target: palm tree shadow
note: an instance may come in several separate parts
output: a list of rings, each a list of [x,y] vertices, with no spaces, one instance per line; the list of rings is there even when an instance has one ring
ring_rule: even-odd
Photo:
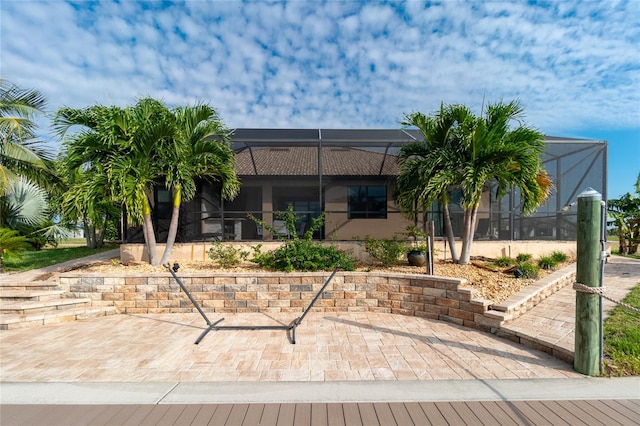
[[[324,317],[324,319],[341,323],[347,325],[405,337],[425,343],[432,346],[442,345],[448,348],[468,350],[474,352],[497,356],[523,363],[541,366],[549,366],[548,360],[533,356],[529,356],[524,354],[515,354],[499,350],[492,348],[488,348],[472,344],[459,342],[445,339],[407,332],[400,330],[368,324],[341,318],[333,317]],[[468,368],[446,354],[440,351],[441,355],[448,358],[451,362],[456,364],[475,378],[478,379],[477,375]],[[497,336],[491,335],[503,343],[511,346],[515,348],[522,348],[522,346],[506,339],[501,338]],[[454,324],[447,324],[453,327],[462,330],[470,330]],[[484,332],[478,331],[479,333],[488,334]]]

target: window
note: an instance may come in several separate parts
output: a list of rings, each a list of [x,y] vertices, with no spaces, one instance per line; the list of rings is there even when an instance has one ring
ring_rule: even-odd
[[[350,186],[348,189],[348,219],[369,218],[387,218],[387,198],[385,186]]]

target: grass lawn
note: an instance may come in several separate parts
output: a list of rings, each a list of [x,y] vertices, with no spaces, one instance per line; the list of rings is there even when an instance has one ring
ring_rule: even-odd
[[[12,257],[3,259],[6,272],[22,272],[56,264],[114,249],[118,247],[116,244],[105,244],[101,249],[90,249],[84,246],[59,247],[55,248],[47,248],[37,251],[27,251],[19,253],[21,258]]]
[[[612,313],[605,322],[604,327],[604,340],[605,370],[608,375],[619,376],[640,375],[640,313],[632,311],[622,306],[616,306]],[[623,302],[636,308],[640,309],[640,283],[632,289],[632,290],[623,300]]]

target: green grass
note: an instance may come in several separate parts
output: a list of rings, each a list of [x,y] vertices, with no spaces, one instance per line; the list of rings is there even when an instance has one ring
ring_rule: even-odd
[[[20,253],[21,259],[14,257],[4,259],[5,268],[7,272],[22,272],[48,266],[110,250],[117,248],[117,245],[106,244],[101,249],[90,249],[86,247],[72,247],[48,248],[37,251],[28,251]]]
[[[640,375],[640,313],[634,312],[622,306],[616,306],[605,322],[604,327],[604,340],[605,370],[608,375],[617,376],[621,376]],[[633,288],[629,294],[622,301],[636,308],[640,308],[640,284]]]

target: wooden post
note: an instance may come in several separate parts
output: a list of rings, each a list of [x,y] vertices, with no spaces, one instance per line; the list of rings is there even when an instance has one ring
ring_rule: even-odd
[[[577,221],[577,259],[576,282],[591,287],[600,287],[600,235],[601,213],[601,194],[589,187],[578,196]],[[599,370],[599,329],[600,325],[599,310],[600,295],[581,291],[576,291],[575,345],[574,368],[579,373],[591,376],[596,375]]]

